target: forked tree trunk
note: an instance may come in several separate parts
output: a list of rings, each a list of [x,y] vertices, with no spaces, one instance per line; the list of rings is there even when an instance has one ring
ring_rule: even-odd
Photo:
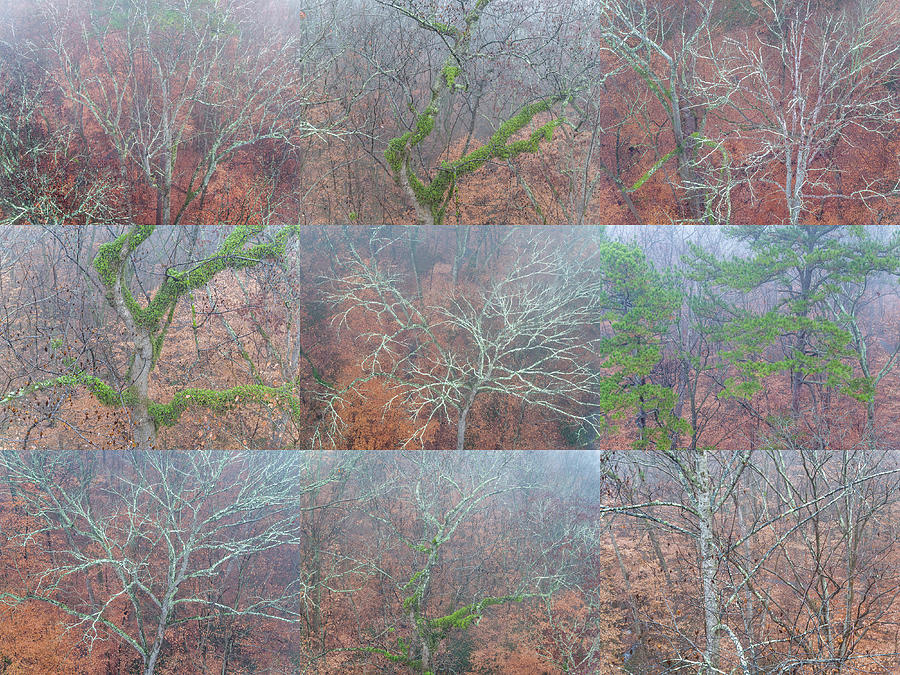
[[[409,160],[408,159],[403,162],[400,170],[397,174],[398,181],[405,194],[412,204],[416,215],[416,221],[418,225],[432,226],[436,225],[434,215],[431,209],[428,205],[422,204],[417,197],[409,180],[407,173]]]

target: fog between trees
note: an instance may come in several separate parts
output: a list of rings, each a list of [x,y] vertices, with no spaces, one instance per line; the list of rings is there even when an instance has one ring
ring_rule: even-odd
[[[880,0],[743,3],[739,1],[519,3],[515,0],[481,0],[461,3],[333,2],[300,7],[291,0],[167,0],[6,2],[0,44],[2,182],[0,212],[5,222],[144,222],[169,225],[271,220],[287,223],[441,224],[895,223],[898,196],[897,135],[900,111],[897,4]]]
[[[4,336],[3,350],[4,600],[69,651],[31,653],[10,622],[0,648],[13,665],[26,653],[53,669],[176,671],[188,662],[226,670],[447,672],[666,672],[683,667],[702,672],[811,672],[850,667],[881,673],[896,663],[891,630],[895,608],[896,389],[898,233],[886,226],[592,227],[245,226],[10,227],[3,231]],[[572,447],[569,454],[513,451]]]
[[[898,7],[889,1],[524,3],[515,1],[298,3],[231,0],[4,2],[0,19],[0,672],[165,673],[887,673],[899,669],[897,593],[898,203]]]

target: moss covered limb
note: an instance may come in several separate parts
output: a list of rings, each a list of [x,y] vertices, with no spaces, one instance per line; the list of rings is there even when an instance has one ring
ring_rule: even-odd
[[[99,247],[98,252],[93,261],[93,266],[97,272],[103,284],[108,288],[112,288],[121,274],[124,261],[156,230],[156,225],[134,225],[130,231],[121,235],[111,242],[104,243]]]
[[[441,222],[445,214],[449,198],[459,177],[475,171],[491,160],[510,160],[522,154],[538,152],[542,141],[550,142],[554,130],[564,119],[551,120],[534,130],[527,138],[509,142],[510,137],[532,122],[535,116],[548,111],[556,104],[567,97],[562,94],[539,102],[523,106],[517,114],[502,124],[486,144],[453,161],[442,164],[435,178],[423,192],[422,196],[435,213],[436,219]]]
[[[731,175],[730,170],[730,159],[727,151],[722,144],[704,137],[700,132],[694,132],[686,138],[697,142],[698,144],[711,147],[720,151],[722,158],[722,164],[719,170],[722,177],[722,185],[730,184]],[[623,194],[637,191],[670,159],[685,152],[685,146],[676,143],[676,147],[664,155],[629,188],[624,189]],[[704,212],[706,216],[712,217],[712,199],[707,195],[704,199]]]
[[[295,420],[303,415],[304,409],[295,394],[295,384],[289,383],[279,387],[272,387],[258,384],[238,386],[221,390],[197,388],[187,388],[176,393],[168,404],[148,401],[148,411],[157,426],[174,426],[185,412],[192,408],[203,408],[215,413],[227,411],[240,405],[255,404],[267,407],[276,407],[289,410]],[[82,372],[60,376],[39,382],[5,394],[0,400],[0,406],[39,392],[60,388],[84,387],[102,404],[111,407],[131,407],[137,405],[139,396],[130,388],[119,392],[97,377]]]
[[[523,602],[525,595],[507,595],[496,597],[487,597],[478,602],[467,605],[448,615],[434,619],[428,620],[429,627],[443,638],[450,629],[455,628],[466,631],[473,623],[477,624],[486,608],[494,605],[505,604],[511,602]]]
[[[403,170],[408,171],[408,159],[413,149],[426,138],[430,135],[433,130],[438,109],[437,105],[438,91],[432,91],[431,98],[428,105],[422,113],[417,116],[414,130],[405,133],[389,141],[388,146],[385,152],[385,157],[396,179]]]
[[[150,402],[148,406],[149,413],[158,426],[174,426],[186,410],[193,408],[203,408],[215,413],[224,412],[238,406],[252,403],[267,407],[277,407],[289,410],[294,419],[298,419],[303,415],[304,409],[294,393],[295,384],[290,383],[277,387],[272,387],[258,384],[250,385],[243,385],[221,390],[197,388],[187,388],[176,393],[168,404]]]
[[[422,672],[422,661],[411,657],[409,651],[409,645],[405,644],[402,638],[398,638],[398,644],[399,653],[395,653],[383,648],[373,647],[362,647],[358,649],[364,652],[382,655],[392,662],[405,665],[415,671]]]
[[[450,614],[432,619],[428,619],[421,615],[419,607],[421,600],[420,594],[422,590],[421,585],[415,593],[404,601],[404,609],[409,612],[415,624],[419,639],[422,640],[424,649],[427,653],[434,655],[440,645],[449,635],[453,629],[464,631],[473,625],[477,625],[486,609],[491,606],[505,604],[511,602],[522,602],[526,596],[521,594],[517,595],[496,596],[486,597],[479,601],[461,607]],[[401,654],[407,658],[398,662],[405,663],[420,672],[429,672],[424,669],[425,664],[408,659],[408,649]],[[414,576],[410,583],[414,583]]]
[[[174,317],[176,304],[181,297],[205,285],[217,274],[227,268],[238,269],[254,266],[267,259],[275,259],[283,255],[288,241],[299,233],[299,225],[286,226],[280,229],[270,241],[248,245],[249,240],[262,231],[263,225],[247,225],[235,226],[225,239],[216,254],[185,272],[167,271],[165,279],[146,306],[140,305],[122,278],[122,272],[126,259],[154,232],[155,226],[133,226],[128,233],[100,246],[92,263],[107,291],[107,299],[134,331],[150,341],[152,347],[151,370],[160,358],[167,331]]]
[[[426,653],[433,654],[453,629],[466,630],[471,626],[479,622],[485,609],[491,606],[514,602],[522,602],[527,596],[523,594],[499,596],[490,596],[464,606],[446,615],[431,619],[426,617],[422,607],[426,589],[430,582],[430,572],[432,565],[437,563],[437,551],[443,542],[439,537],[435,537],[429,546],[425,545],[413,546],[405,542],[413,548],[429,555],[429,561],[424,568],[415,573],[402,589],[409,595],[403,599],[402,607],[413,623],[418,637],[423,643]],[[422,672],[422,664],[418,670]]]
[[[430,105],[418,118],[415,131],[406,133],[390,142],[385,154],[397,182],[408,185],[417,204],[431,212],[435,224],[440,224],[445,216],[447,205],[457,180],[462,176],[476,171],[487,162],[494,159],[508,160],[525,153],[538,152],[541,141],[550,141],[554,129],[562,122],[562,118],[551,120],[537,128],[526,138],[510,142],[510,138],[533,121],[538,114],[549,111],[554,105],[567,99],[567,94],[561,93],[547,99],[523,106],[514,116],[502,123],[486,143],[457,159],[442,163],[432,181],[421,180],[409,165],[409,156],[412,149],[432,132],[437,111],[434,96]],[[452,71],[452,77],[445,72],[445,77],[451,86],[458,73],[458,69]]]
[[[110,386],[100,378],[81,372],[68,374],[33,383],[27,386],[5,394],[0,400],[0,406],[41,391],[46,391],[58,388],[71,388],[83,386],[102,404],[113,407],[134,405],[137,401],[136,395],[131,390],[119,391]]]
[[[532,121],[536,114],[548,111],[554,104],[567,99],[569,94],[561,93],[539,102],[522,106],[516,114],[502,124],[487,143],[459,159],[442,163],[432,181],[417,175],[409,164],[413,149],[432,133],[438,113],[438,100],[444,92],[464,87],[459,82],[469,50],[469,43],[473,29],[492,0],[478,0],[464,18],[462,27],[458,28],[400,9],[425,28],[451,38],[453,45],[439,72],[434,77],[428,104],[417,117],[412,129],[390,140],[384,154],[395,181],[415,204],[417,216],[422,224],[441,224],[458,178],[477,169],[490,159],[509,159],[523,153],[537,151],[542,140],[550,140],[553,130],[562,120],[551,121],[533,132],[528,138],[509,143],[510,138]]]
[[[299,232],[299,226],[295,225],[282,227],[270,242],[260,243],[244,248],[249,239],[261,230],[261,226],[244,225],[235,227],[225,240],[215,255],[183,273],[169,270],[163,283],[146,307],[142,307],[136,302],[127,288],[123,288],[123,294],[136,323],[152,333],[157,333],[163,329],[162,319],[182,296],[205,285],[217,274],[227,268],[236,270],[254,266],[265,260],[273,260],[283,255],[288,241]]]
[[[121,293],[124,303],[136,324],[152,334],[162,332],[167,315],[171,314],[172,308],[181,296],[206,284],[217,274],[226,268],[239,269],[254,266],[266,259],[274,259],[283,254],[288,240],[299,232],[299,225],[286,226],[280,229],[270,242],[258,243],[245,248],[249,239],[263,229],[261,225],[241,225],[233,228],[215,255],[183,273],[168,270],[164,281],[147,306],[142,307],[125,284],[121,283]],[[92,264],[104,285],[112,292],[120,281],[125,260],[157,229],[155,225],[136,225],[128,232],[100,246]]]
[[[300,405],[293,393],[293,382],[280,387],[266,387],[261,383],[222,390],[186,389],[177,393],[169,403],[156,403],[149,398],[150,376],[160,359],[168,330],[173,321],[177,304],[182,297],[209,283],[214,276],[228,268],[235,270],[254,266],[265,260],[274,260],[284,255],[288,241],[299,233],[300,225],[290,225],[281,228],[265,241],[258,240],[265,225],[234,225],[214,255],[183,272],[167,270],[165,278],[145,306],[137,300],[123,277],[123,272],[130,257],[155,231],[155,225],[133,225],[127,232],[100,246],[92,264],[106,290],[106,299],[127,327],[133,346],[129,362],[127,392],[116,392],[100,380],[83,374],[61,377],[38,386],[84,385],[105,405],[130,407],[135,426],[135,440],[140,447],[149,447],[159,426],[173,426],[187,408],[200,406],[218,413],[242,402],[286,407],[296,419],[301,413]]]

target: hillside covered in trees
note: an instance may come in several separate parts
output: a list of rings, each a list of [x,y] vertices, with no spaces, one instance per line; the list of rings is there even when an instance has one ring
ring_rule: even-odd
[[[0,223],[138,223],[207,225],[223,222],[454,224],[872,223],[896,223],[900,180],[900,46],[900,8],[891,0],[610,0],[540,3],[500,0],[449,2],[338,0],[305,6],[294,0],[5,0],[0,11]]]
[[[900,5],[892,0],[453,0],[337,0],[309,5],[289,0],[0,0],[0,673],[581,674],[809,675],[900,672],[900,398]]]
[[[184,672],[188,670],[295,672],[671,672],[889,672],[897,665],[897,381],[900,232],[890,226],[614,226],[607,227],[99,226],[53,225],[2,229],[3,339],[1,350],[2,534],[0,577],[7,615],[0,629],[0,650],[12,672]]]

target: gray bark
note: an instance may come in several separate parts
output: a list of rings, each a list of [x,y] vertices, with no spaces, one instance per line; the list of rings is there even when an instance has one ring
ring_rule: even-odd
[[[718,569],[717,552],[714,540],[712,490],[707,453],[699,449],[696,455],[696,478],[698,522],[698,543],[702,591],[702,598],[706,643],[704,658],[707,669],[713,672],[718,668],[720,650],[719,641],[719,609],[715,577]]]

